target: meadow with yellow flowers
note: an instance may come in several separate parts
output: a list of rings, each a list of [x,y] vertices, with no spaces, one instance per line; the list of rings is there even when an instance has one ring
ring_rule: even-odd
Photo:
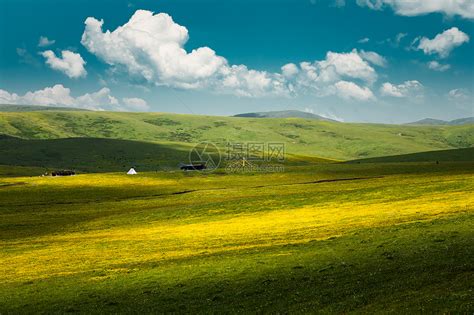
[[[474,212],[474,166],[473,162],[414,163],[318,164],[286,167],[283,173],[226,173],[222,170],[213,173],[185,172],[146,172],[133,176],[117,173],[86,174],[69,177],[0,177],[0,313],[66,313],[185,312],[189,313],[254,312],[375,312],[402,313],[408,310],[465,313],[473,312]]]

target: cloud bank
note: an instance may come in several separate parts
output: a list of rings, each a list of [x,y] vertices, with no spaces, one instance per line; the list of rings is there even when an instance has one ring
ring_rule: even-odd
[[[90,17],[86,19],[84,32],[82,36],[81,42],[87,49],[109,65],[124,69],[131,75],[145,80],[153,84],[188,89],[198,89],[208,87],[224,91],[232,89],[236,94],[254,96],[269,94],[284,94],[284,88],[278,75],[249,69],[243,65],[229,65],[227,60],[208,47],[200,47],[189,52],[184,49],[184,45],[189,40],[188,31],[185,27],[175,23],[169,14],[162,13],[156,14],[145,10],[137,10],[127,23],[112,31],[102,31],[103,21]]]
[[[137,110],[148,110],[148,105],[145,100],[137,98],[124,98],[121,104],[111,93],[110,89],[104,88],[92,93],[87,93],[78,97],[71,96],[71,90],[60,84],[56,85],[32,92],[30,91],[21,96],[17,94],[0,89],[0,104],[25,105],[60,106],[74,107],[92,110],[122,110],[126,109]]]
[[[406,16],[412,16],[423,15],[431,13],[441,13],[450,16],[458,15],[459,16],[468,19],[474,19],[474,2],[470,0],[395,0],[357,0],[357,4],[360,6],[365,6],[375,10],[381,10],[386,7],[390,7],[394,10],[396,14]]]
[[[112,31],[103,30],[104,21],[91,17],[87,18],[81,42],[87,50],[115,69],[124,71],[130,76],[153,84],[185,89],[206,89],[218,93],[231,94],[246,97],[279,96],[284,97],[310,91],[322,96],[333,94],[338,95],[335,83],[341,81],[356,80],[371,86],[377,79],[377,74],[373,66],[385,66],[386,59],[376,53],[354,50],[348,53],[328,52],[324,60],[302,62],[297,65],[292,63],[284,65],[279,73],[250,69],[245,65],[231,65],[226,58],[220,56],[210,47],[200,47],[187,52],[184,47],[189,38],[188,29],[173,21],[172,17],[164,13],[155,14],[151,11],[137,10],[128,22]]]

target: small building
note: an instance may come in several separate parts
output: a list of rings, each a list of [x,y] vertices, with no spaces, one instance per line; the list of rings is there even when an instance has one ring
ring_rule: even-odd
[[[59,170],[55,171],[52,171],[51,174],[53,176],[70,176],[75,175],[75,172],[71,170]]]
[[[200,170],[204,170],[207,168],[205,163],[193,163],[189,164],[180,164],[180,169],[185,171]]]

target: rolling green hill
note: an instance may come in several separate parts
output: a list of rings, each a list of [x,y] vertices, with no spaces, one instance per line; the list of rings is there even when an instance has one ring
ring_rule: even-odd
[[[45,167],[68,167],[86,171],[121,170],[133,164],[149,166],[148,169],[156,169],[158,165],[175,165],[183,159],[193,144],[205,141],[216,143],[225,152],[227,143],[266,142],[284,143],[287,157],[302,160],[308,157],[315,157],[336,160],[350,160],[440,150],[444,150],[471,147],[474,143],[474,125],[452,126],[421,126],[341,123],[297,118],[279,118],[265,119],[149,113],[74,111],[33,111],[31,112],[0,112],[0,165],[15,165]]]
[[[234,117],[260,118],[296,118],[311,119],[325,121],[336,121],[331,119],[320,116],[312,113],[295,110],[285,110],[283,111],[278,111],[258,112],[238,114],[233,116]]]
[[[347,163],[388,163],[411,162],[451,162],[455,161],[462,162],[470,162],[474,161],[474,148],[464,148],[460,149],[445,150],[424,152],[400,155],[389,156],[370,158],[350,161]]]

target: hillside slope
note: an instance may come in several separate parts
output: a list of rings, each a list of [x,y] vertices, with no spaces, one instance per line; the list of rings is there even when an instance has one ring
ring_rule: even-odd
[[[69,138],[101,138],[140,141],[174,146],[180,144],[187,146],[204,141],[213,142],[225,149],[228,142],[238,143],[253,142],[273,142],[284,143],[286,152],[303,156],[313,156],[341,160],[346,160],[429,151],[470,147],[474,144],[474,125],[454,126],[420,126],[342,123],[293,118],[279,119],[265,119],[146,113],[102,112],[74,111],[65,112],[55,111],[39,111],[37,112],[0,112],[0,134],[27,140],[39,140]]]
[[[0,140],[0,165],[7,165],[37,167],[42,168],[33,170],[28,174],[33,175],[38,175],[53,169],[72,169],[79,172],[96,172],[127,171],[130,167],[134,167],[140,171],[151,171],[173,169],[178,169],[179,162],[187,162],[189,148],[179,144],[165,145],[155,143],[135,141],[97,138],[78,138],[35,140],[28,140],[13,138]]]
[[[233,116],[234,117],[260,118],[296,118],[311,119],[325,121],[336,121],[331,119],[320,116],[312,113],[295,110],[286,110],[284,111],[278,111],[258,112],[238,114]]]
[[[350,161],[347,163],[388,163],[411,162],[455,162],[474,162],[474,148],[461,148],[463,149],[442,150],[436,151],[422,152],[409,154],[389,156],[369,158]]]

